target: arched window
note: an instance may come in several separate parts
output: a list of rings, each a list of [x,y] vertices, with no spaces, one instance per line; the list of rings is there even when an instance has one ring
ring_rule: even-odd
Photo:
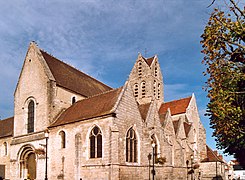
[[[135,84],[134,87],[134,96],[137,97],[138,97],[138,91],[139,87],[138,89],[138,84]]]
[[[142,62],[140,60],[138,63],[138,76],[141,77],[142,75]]]
[[[28,105],[28,119],[27,132],[29,133],[34,132],[34,102],[35,101],[31,100]]]
[[[155,163],[158,156],[158,144],[155,136],[154,133],[151,137],[151,141],[153,142],[150,142],[155,144],[154,151],[154,157],[153,155]]]
[[[59,133],[60,137],[61,142],[60,140],[61,144],[61,148],[65,148],[66,146],[66,135],[64,131],[60,131]]]
[[[90,158],[101,158],[102,156],[102,134],[100,129],[96,126],[92,129],[92,130],[90,134]]]
[[[76,101],[76,97],[72,97],[72,103],[73,105]]]
[[[146,84],[144,80],[141,84],[142,98],[144,98],[146,93]]]
[[[3,143],[4,149],[4,155],[6,156],[8,152],[8,150],[7,143],[5,142]]]
[[[135,131],[134,132],[133,128],[130,128],[127,133],[126,138],[126,162],[137,162],[137,139]]]

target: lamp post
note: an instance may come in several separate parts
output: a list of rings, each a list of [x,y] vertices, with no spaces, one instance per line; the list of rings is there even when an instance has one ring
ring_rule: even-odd
[[[188,180],[188,172],[189,168],[188,165],[189,164],[189,160],[186,160],[186,164],[187,172],[187,180]]]
[[[155,174],[155,170],[154,166],[155,162],[155,152],[154,154],[155,150],[155,145],[156,145],[153,141],[152,145],[152,149],[153,149],[152,155],[153,159],[152,158],[153,165],[152,176],[152,180],[154,180]]]
[[[46,149],[45,158],[46,156],[45,161],[45,180],[48,180],[47,175],[47,154],[48,146],[48,142],[49,134],[47,130],[45,133],[46,145]]]
[[[150,161],[152,156],[150,152],[148,155],[149,167],[149,180],[150,180],[150,169],[151,165],[150,167]]]
[[[193,165],[193,160],[194,158],[192,154],[191,157],[191,180],[193,180],[193,172],[194,174]]]

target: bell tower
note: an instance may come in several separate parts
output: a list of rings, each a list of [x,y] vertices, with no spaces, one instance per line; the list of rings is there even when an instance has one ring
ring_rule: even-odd
[[[133,90],[134,94],[134,96],[139,104],[144,104],[149,103],[153,100],[157,101],[159,105],[164,101],[163,86],[163,78],[161,72],[160,66],[158,61],[158,57],[156,55],[152,57],[148,58],[143,57],[140,53],[139,53],[138,57],[129,77],[129,82]]]

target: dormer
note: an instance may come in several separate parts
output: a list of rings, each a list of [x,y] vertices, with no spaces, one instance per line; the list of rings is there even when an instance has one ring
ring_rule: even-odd
[[[164,101],[163,98],[164,98],[163,93],[163,78],[161,72],[160,66],[158,61],[158,57],[156,55],[152,57],[148,58],[143,57],[140,53],[139,53],[138,57],[132,70],[129,77],[129,82],[134,92],[134,95],[136,99],[139,104],[145,104],[150,102],[153,100],[157,100],[157,101],[159,105]]]

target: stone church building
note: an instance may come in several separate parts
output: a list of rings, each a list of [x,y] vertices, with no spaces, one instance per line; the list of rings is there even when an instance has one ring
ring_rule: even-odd
[[[212,179],[211,174],[219,169],[219,173],[223,176],[225,170],[222,158],[214,154],[211,149],[207,147],[205,130],[200,120],[194,95],[170,102],[164,102],[164,85],[160,67],[157,56],[146,58],[139,54],[129,77],[121,88],[114,89],[61,61],[39,48],[35,43],[31,42],[26,55],[14,94],[14,116],[0,121],[0,176],[6,179],[15,180],[32,179],[41,180],[45,179],[45,174],[49,180],[61,179],[73,180],[134,180],[159,179]],[[207,168],[216,161],[216,170]]]

